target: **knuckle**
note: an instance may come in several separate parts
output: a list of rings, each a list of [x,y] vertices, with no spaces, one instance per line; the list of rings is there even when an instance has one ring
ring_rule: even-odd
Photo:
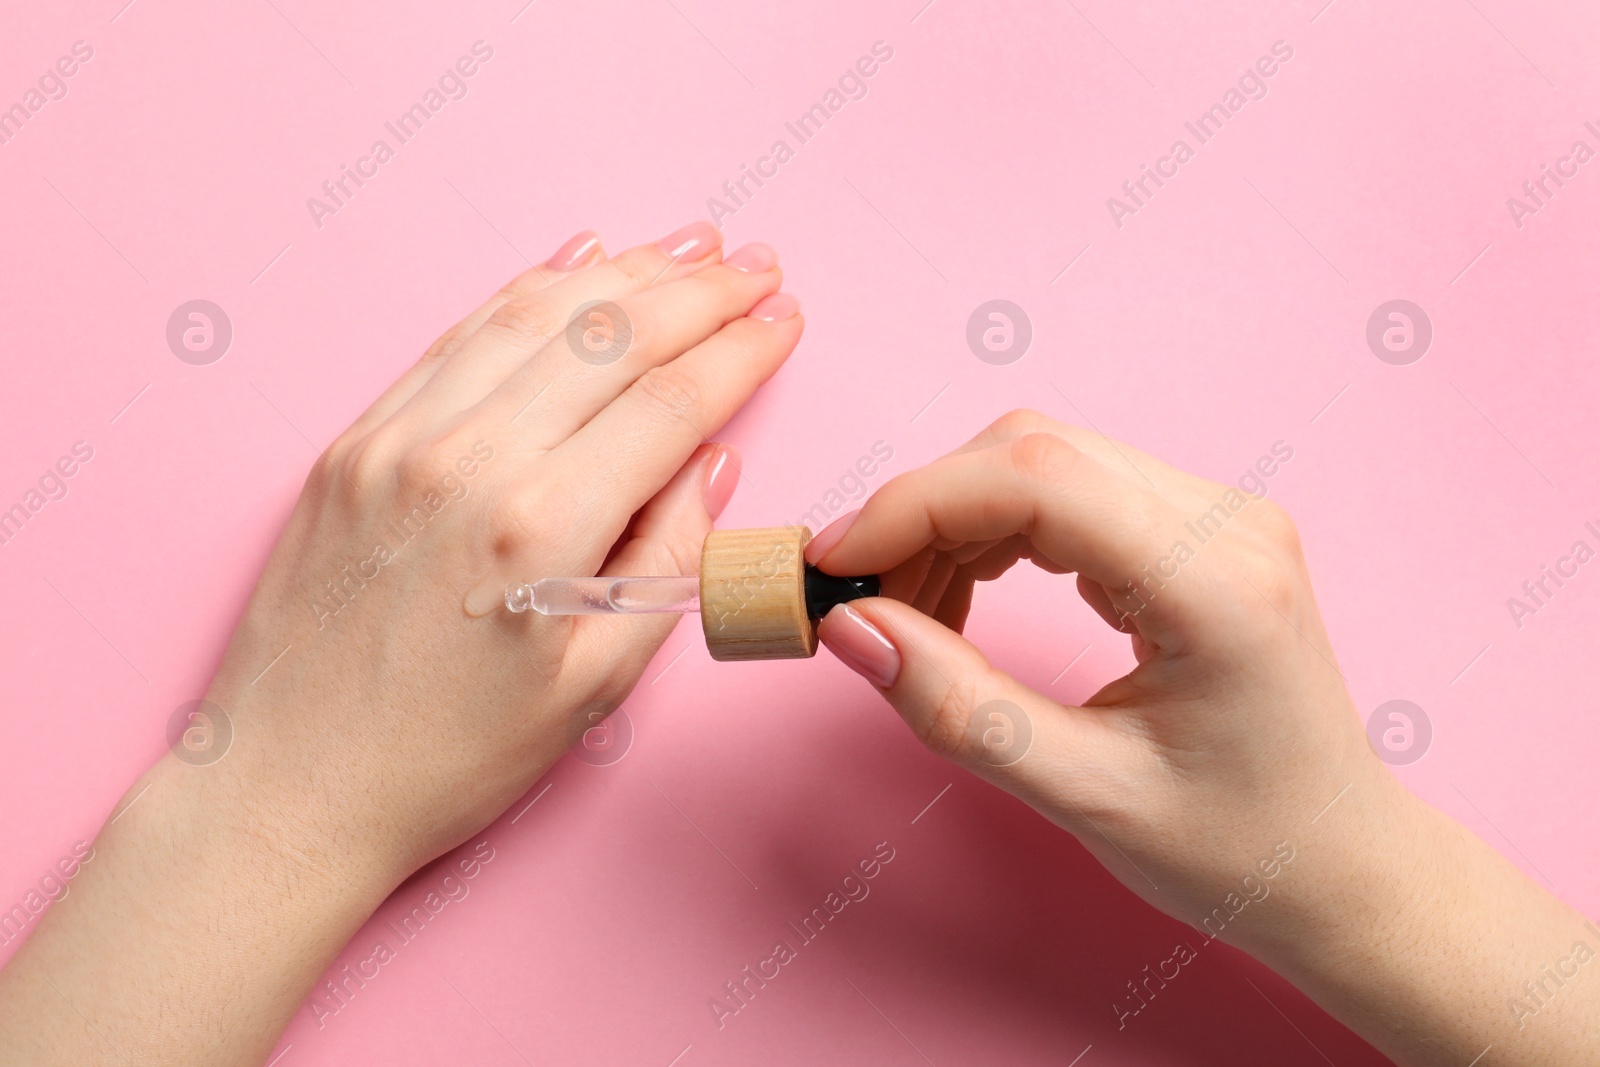
[[[519,273],[499,289],[495,299],[509,301],[524,297],[551,284],[552,279],[549,272],[543,266],[535,265]]]
[[[1053,420],[1034,410],[1020,408],[1009,411],[994,421],[990,427],[991,433],[1004,440],[1014,439],[1033,433],[1049,432],[1053,425]]]
[[[665,417],[692,420],[692,414],[701,404],[703,391],[698,382],[688,373],[671,364],[664,364],[650,369],[637,380],[632,389],[641,405],[654,414]]]
[[[318,457],[308,471],[302,484],[301,495],[302,499],[325,500],[337,491],[342,480],[341,473],[344,469],[347,461],[336,457],[331,448],[328,453]]]
[[[1300,555],[1302,551],[1301,537],[1297,526],[1289,512],[1275,501],[1262,500],[1258,502],[1259,509],[1258,522],[1275,546],[1296,556]]]
[[[454,466],[454,454],[436,442],[425,443],[402,451],[393,465],[394,478],[405,497],[422,496],[435,491],[451,477]]]
[[[358,493],[365,495],[380,492],[393,486],[400,449],[386,434],[379,432],[370,435],[356,446],[339,466],[345,477]]]
[[[771,358],[770,354],[779,343],[771,330],[762,328],[765,324],[746,318],[737,318],[721,327],[715,335],[716,344],[730,362],[738,364]]]
[[[543,344],[560,332],[564,326],[556,309],[549,300],[539,296],[523,296],[506,302],[491,315],[487,324],[511,335],[519,341]]]
[[[610,365],[649,341],[642,341],[640,325],[629,310],[610,300],[584,302],[574,311],[563,329],[566,347],[583,362],[598,366]]]
[[[1039,485],[1056,485],[1068,481],[1074,471],[1083,460],[1083,453],[1064,439],[1048,433],[1030,432],[1014,440],[1010,446],[1010,456],[1013,467],[1026,479]]]
[[[668,569],[659,573],[677,574],[690,576],[699,574],[704,537],[701,531],[684,529],[674,536],[670,536],[665,539],[661,552],[661,564]]]
[[[1299,598],[1299,583],[1293,570],[1264,555],[1253,555],[1239,571],[1253,592],[1245,595],[1259,598],[1278,615],[1293,619],[1297,610]]]
[[[469,334],[466,324],[457,324],[440,336],[424,353],[417,362],[420,366],[435,362],[443,362],[458,350]]]
[[[540,542],[559,517],[554,515],[553,503],[546,490],[537,485],[526,485],[509,488],[497,494],[489,510],[488,522],[492,541],[496,546],[523,545]]]
[[[351,457],[355,455],[366,439],[366,435],[357,432],[353,425],[341,433],[326,450],[326,457],[342,469]]]
[[[933,710],[920,738],[923,744],[929,751],[946,758],[959,759],[967,750],[966,738],[973,715],[979,703],[975,679],[963,677],[951,683]]]
[[[646,248],[631,249],[609,262],[609,266],[617,272],[626,291],[633,292],[649,287],[670,263],[668,256],[653,246]]]

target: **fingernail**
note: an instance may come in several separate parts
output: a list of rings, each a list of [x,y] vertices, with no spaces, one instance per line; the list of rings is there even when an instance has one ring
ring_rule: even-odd
[[[846,604],[839,604],[832,609],[819,626],[819,638],[841,662],[880,688],[890,688],[900,672],[901,658],[894,645],[860,613]]]
[[[708,221],[697,221],[678,230],[658,242],[658,246],[676,261],[693,261],[703,258],[721,245],[721,232]]]
[[[761,273],[772,269],[777,263],[777,253],[771,246],[758,242],[745,245],[726,258],[723,264],[748,273]]]
[[[824,556],[833,547],[839,543],[860,515],[860,509],[856,509],[842,516],[831,523],[809,541],[804,551],[804,556],[807,562],[814,564]]]
[[[800,307],[799,300],[790,294],[781,292],[770,295],[762,300],[748,313],[750,317],[770,322],[782,321],[791,318],[798,313]]]
[[[573,270],[587,262],[600,249],[601,238],[593,230],[585,230],[568,240],[546,261],[545,266],[552,270],[564,272]]]
[[[706,509],[712,520],[717,519],[727,506],[738,484],[742,462],[739,453],[730,444],[716,444],[714,453],[706,468],[703,485],[703,496]]]

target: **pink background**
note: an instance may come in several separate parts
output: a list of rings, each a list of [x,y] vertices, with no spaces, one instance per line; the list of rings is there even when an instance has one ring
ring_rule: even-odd
[[[1589,915],[1600,911],[1593,685],[1600,564],[1592,564],[1518,629],[1505,602],[1600,519],[1593,416],[1600,393],[1594,313],[1600,161],[1591,162],[1519,229],[1505,202],[1600,124],[1600,15],[1590,4],[1469,0],[1152,4],[740,4],[724,0],[317,4],[302,0],[96,2],[13,6],[0,37],[0,104],[16,100],[78,39],[95,55],[0,151],[7,388],[0,395],[0,508],[16,503],[77,440],[95,455],[1,552],[0,906],[8,908],[109,815],[126,783],[160,754],[171,710],[200,695],[309,462],[432,338],[516,271],[589,225],[621,249],[708,214],[707,199],[757,157],[879,39],[894,58],[724,226],[729,247],[758,238],[776,244],[810,323],[797,357],[724,434],[745,453],[747,475],[722,524],[782,523],[816,505],[878,440],[894,451],[873,485],[942,453],[1009,408],[1027,406],[1102,430],[1204,475],[1232,482],[1279,440],[1295,452],[1269,486],[1299,519],[1326,616],[1363,715],[1394,698],[1415,701],[1433,722],[1432,749],[1400,776]],[[1186,931],[1123,892],[1077,845],[1014,801],[921,751],[891,712],[835,661],[715,665],[689,624],[677,630],[625,709],[636,736],[621,762],[597,767],[570,757],[483,836],[495,853],[469,889],[323,1025],[303,1008],[278,1063],[954,1064],[1316,1062],[1383,1061],[1263,967],[1218,944],[1120,1032],[1110,1005]],[[1002,667],[1061,700],[1081,698],[1130,664],[1125,647],[1056,580],[1018,571],[982,595],[970,631]],[[706,1006],[881,840],[896,850],[871,890],[720,1030]],[[315,226],[305,203],[480,38],[495,56],[338,214]],[[1280,39],[1294,58],[1135,215],[1115,226],[1105,202],[1177,138]],[[195,297],[221,304],[236,330],[227,356],[208,367],[179,362],[164,341],[168,314]],[[1028,354],[1008,367],[980,362],[963,339],[972,309],[995,297],[1022,305],[1036,333]],[[1366,347],[1367,316],[1395,297],[1423,306],[1436,336],[1421,362],[1393,367]],[[355,961],[440,878],[436,867],[404,886],[341,961]]]

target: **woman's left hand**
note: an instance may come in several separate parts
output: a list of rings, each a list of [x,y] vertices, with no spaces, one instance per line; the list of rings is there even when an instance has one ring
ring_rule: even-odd
[[[316,462],[201,707],[213,748],[176,748],[129,791],[72,884],[0,976],[0,1046],[8,1063],[260,1063],[333,956],[404,877],[489,824],[628,694],[676,619],[550,618],[499,611],[507,584],[553,575],[697,573],[700,544],[739,476],[737,455],[708,441],[792,352],[803,330],[796,300],[784,294],[773,250],[754,244],[722,260],[719,231],[704,222],[609,259],[591,235],[579,235],[546,264],[523,274],[442,338]]]

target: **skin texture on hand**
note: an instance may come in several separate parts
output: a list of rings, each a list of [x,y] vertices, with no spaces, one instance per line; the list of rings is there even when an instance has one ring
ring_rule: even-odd
[[[1371,751],[1320,618],[1295,526],[1277,505],[1178,471],[1128,446],[1021,410],[1006,416],[949,456],[885,483],[860,510],[816,536],[807,559],[834,574],[881,573],[885,596],[835,607],[820,626],[820,640],[882,692],[924,744],[1021,798],[1077,838],[1128,888],[1162,911],[1256,955],[1401,1064],[1467,1065],[1492,1045],[1487,1064],[1576,1064],[1600,1046],[1600,976],[1572,982],[1533,1017],[1516,1018],[1507,1003],[1589,934],[1584,918],[1542,890],[1471,834],[1405,792]],[[997,670],[961,634],[977,582],[994,579],[1024,558],[1054,574],[1075,573],[1078,592],[1110,626],[1129,634],[1138,666],[1075,707],[1058,704]]]
[[[499,610],[506,584],[550,575],[697,574],[700,545],[740,474],[736,453],[707,442],[794,350],[803,326],[770,247],[754,244],[722,260],[719,231],[703,222],[609,259],[593,234],[580,234],[451,329],[329,448],[310,474],[207,694],[233,727],[225,759],[199,768],[167,756],[127,793],[121,815],[96,838],[97,857],[0,975],[0,1047],[9,1063],[261,1063],[316,977],[372,911],[409,873],[481,830],[529,788],[580,734],[621,703],[676,620],[513,616]]]

